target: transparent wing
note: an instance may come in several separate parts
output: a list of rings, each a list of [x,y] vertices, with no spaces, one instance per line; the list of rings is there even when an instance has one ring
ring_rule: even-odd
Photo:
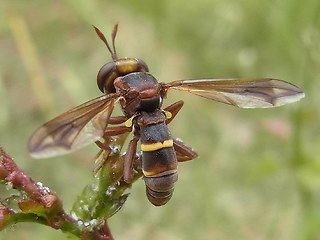
[[[35,158],[43,158],[61,155],[80,148],[95,141],[103,135],[104,131],[107,126],[108,120],[116,103],[119,99],[119,94],[109,94],[91,100],[62,114],[41,126],[36,130],[29,140],[28,147],[31,156]]]
[[[166,90],[173,89],[184,91],[210,99],[243,108],[265,108],[279,106],[298,101],[305,96],[302,90],[296,86],[287,82],[281,80],[265,78],[249,79],[210,79],[188,80],[175,81],[165,85]]]

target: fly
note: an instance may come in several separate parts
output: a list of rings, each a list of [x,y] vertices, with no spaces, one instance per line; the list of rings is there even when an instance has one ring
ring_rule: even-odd
[[[133,162],[136,156],[137,142],[141,141],[142,159],[142,169],[146,186],[146,193],[149,200],[153,205],[160,206],[166,204],[173,194],[174,184],[178,180],[177,163],[191,160],[197,157],[197,153],[177,139],[173,139],[167,126],[172,121],[183,106],[183,101],[179,101],[162,109],[163,100],[171,90],[183,91],[213,100],[242,108],[262,108],[275,107],[298,101],[305,96],[302,90],[296,86],[285,81],[269,78],[200,79],[192,80],[180,80],[167,83],[159,83],[154,76],[149,73],[149,68],[144,61],[134,58],[118,58],[115,46],[115,41],[118,25],[115,25],[112,34],[112,46],[110,46],[105,37],[98,28],[94,27],[97,34],[107,47],[112,57],[113,61],[102,66],[97,77],[97,84],[103,95],[91,100],[62,114],[38,128],[31,137],[28,145],[31,156],[35,158],[45,158],[67,153],[94,142],[103,149],[103,144],[99,143],[99,138],[104,137],[116,136],[128,132],[133,132],[133,138],[129,143],[124,159],[123,180],[128,183],[132,182],[133,176]],[[114,107],[118,102],[125,116],[111,116]],[[109,127],[116,124],[125,124],[120,126]]]

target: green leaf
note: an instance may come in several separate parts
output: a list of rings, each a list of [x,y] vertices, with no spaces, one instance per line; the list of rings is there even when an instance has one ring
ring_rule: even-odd
[[[105,145],[110,147],[111,152],[109,156],[108,151],[104,151],[102,155],[100,155],[101,161],[104,161],[98,172],[94,177],[94,182],[85,187],[82,193],[74,204],[70,215],[76,220],[77,220],[79,225],[82,225],[89,230],[101,224],[103,220],[110,217],[120,210],[128,196],[125,192],[132,185],[123,181],[122,177],[123,175],[123,165],[124,157],[121,150],[128,134],[123,134],[106,140]],[[136,169],[134,177],[134,181],[142,176],[139,159],[137,159],[134,166]]]

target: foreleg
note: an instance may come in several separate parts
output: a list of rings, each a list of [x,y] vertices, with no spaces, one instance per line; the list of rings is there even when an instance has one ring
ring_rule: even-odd
[[[113,117],[110,117],[108,121],[108,124],[114,125],[117,124],[121,124],[123,123],[128,119],[124,116],[117,116]]]

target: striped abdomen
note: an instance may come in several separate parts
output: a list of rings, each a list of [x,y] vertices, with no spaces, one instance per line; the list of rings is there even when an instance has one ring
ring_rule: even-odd
[[[169,131],[165,122],[165,116],[160,110],[152,113],[143,113],[141,117],[138,121],[140,128],[140,134],[142,154],[142,167],[144,176],[144,180],[146,184],[146,190],[147,196],[150,202],[155,205],[158,206],[164,205],[172,196],[174,188],[174,183],[178,180],[177,165],[177,161],[173,145],[173,141]]]

